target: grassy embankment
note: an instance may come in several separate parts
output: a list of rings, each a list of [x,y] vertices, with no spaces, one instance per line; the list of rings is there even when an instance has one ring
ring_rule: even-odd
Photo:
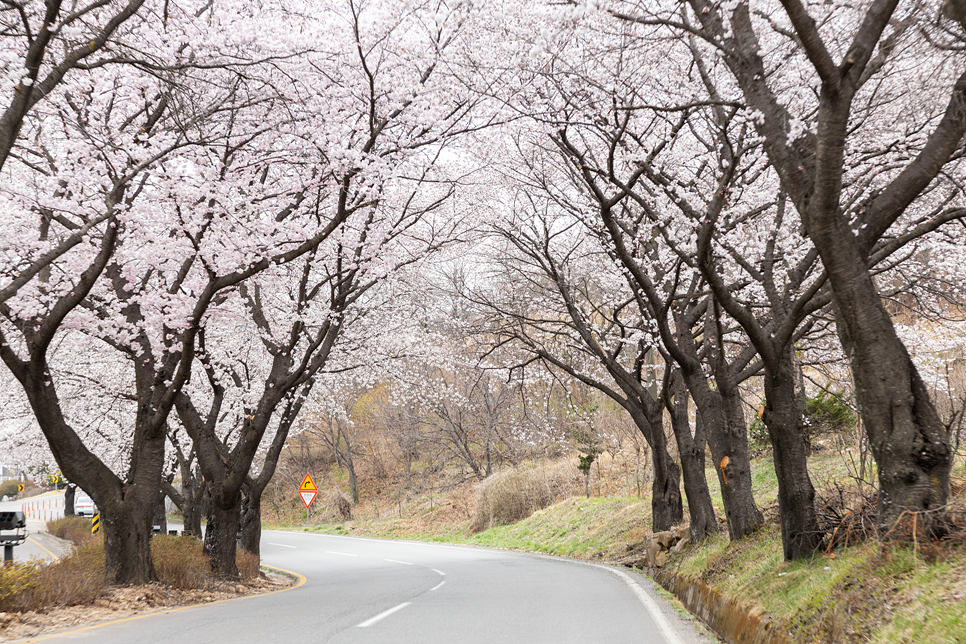
[[[853,542],[805,561],[783,562],[777,515],[777,486],[770,458],[761,456],[754,462],[754,485],[757,499],[768,520],[764,529],[738,543],[730,544],[725,533],[670,558],[668,566],[756,604],[782,623],[802,642],[966,643],[966,544],[962,540],[911,548],[880,545],[875,539]],[[466,490],[411,506],[406,517],[325,522],[302,529],[333,533],[438,541],[554,554],[586,559],[610,560],[622,557],[649,532],[650,514],[649,498],[572,496],[511,525],[496,526],[476,533],[470,530],[475,518],[466,509]],[[847,458],[837,454],[811,457],[810,468],[817,490],[831,499],[837,488],[852,485]],[[954,470],[958,503],[965,503],[964,483],[966,465],[960,460]],[[709,470],[708,478],[719,514],[721,505],[715,477]]]

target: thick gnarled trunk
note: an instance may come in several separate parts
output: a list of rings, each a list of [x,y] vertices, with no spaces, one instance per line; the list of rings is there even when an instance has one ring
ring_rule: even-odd
[[[941,422],[924,383],[876,294],[874,300],[880,310],[858,303],[870,298],[840,287],[836,294],[838,332],[851,364],[860,414],[878,470],[879,489],[877,519],[880,534],[886,538],[908,539],[912,537],[902,518],[911,519],[912,514],[937,509],[946,505],[950,491],[950,473],[953,457],[948,430]],[[856,335],[875,338],[874,342],[852,342]],[[930,526],[927,517],[919,517],[916,522],[928,530]]]
[[[239,574],[236,561],[237,545],[237,538],[240,527],[241,513],[241,494],[232,495],[213,495],[207,507],[207,523],[205,534],[203,551],[210,559],[212,570],[215,574],[227,578],[237,578]]]
[[[151,526],[155,504],[126,500],[113,505],[108,512],[101,511],[101,530],[104,535],[105,557],[105,575],[109,583],[120,585],[135,584],[157,581],[150,550]]]

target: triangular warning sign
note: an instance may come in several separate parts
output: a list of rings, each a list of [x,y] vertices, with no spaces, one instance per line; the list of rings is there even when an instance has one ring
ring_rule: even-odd
[[[310,474],[308,472],[304,478],[299,488],[300,494],[304,491],[317,491],[318,489],[315,484]]]
[[[299,494],[302,499],[305,506],[306,506],[307,510],[311,504],[316,496],[318,491],[308,491],[300,490]]]

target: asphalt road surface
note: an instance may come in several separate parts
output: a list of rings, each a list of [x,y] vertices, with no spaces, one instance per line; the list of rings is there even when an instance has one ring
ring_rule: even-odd
[[[177,641],[227,644],[326,643],[458,644],[506,642],[561,644],[684,644],[708,642],[659,597],[648,580],[631,571],[517,553],[444,545],[286,532],[263,532],[263,563],[303,575],[300,586],[281,592],[131,618],[95,627],[27,640],[55,643],[86,642],[101,644],[170,644]]]
[[[51,538],[44,532],[46,528],[46,519],[59,518],[63,516],[63,493],[57,495],[48,495],[4,502],[0,502],[0,511],[24,511],[28,513],[27,526],[28,538],[24,543],[14,548],[14,561],[19,562],[27,561],[31,559],[54,560],[63,555],[66,549],[60,540]]]

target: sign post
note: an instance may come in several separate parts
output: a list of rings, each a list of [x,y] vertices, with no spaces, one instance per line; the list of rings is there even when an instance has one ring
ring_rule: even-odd
[[[298,490],[300,496],[306,508],[306,523],[309,519],[309,507],[318,493],[318,490],[310,474],[307,472]]]

